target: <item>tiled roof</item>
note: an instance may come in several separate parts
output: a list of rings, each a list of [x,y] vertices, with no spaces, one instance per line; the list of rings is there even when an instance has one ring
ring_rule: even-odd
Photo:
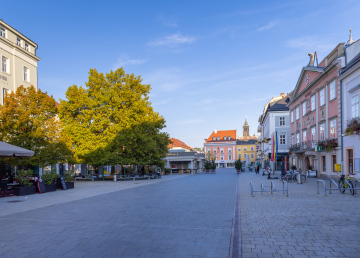
[[[178,147],[190,150],[191,150],[193,149],[189,146],[188,146],[183,142],[175,138],[172,138],[170,139],[172,143],[171,142],[168,146],[168,148],[172,149],[170,148],[174,148]]]
[[[236,139],[236,130],[225,130],[221,131],[216,131],[216,133],[213,131],[212,133],[206,141],[207,142],[213,142],[228,141],[235,141]],[[227,139],[225,141],[224,139],[225,135]],[[216,140],[214,141],[213,138],[216,137]],[[219,136],[220,138],[221,139],[217,140]],[[230,137],[230,139],[227,138]]]

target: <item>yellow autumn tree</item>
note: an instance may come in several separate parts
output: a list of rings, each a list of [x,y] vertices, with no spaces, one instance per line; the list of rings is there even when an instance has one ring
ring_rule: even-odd
[[[27,87],[19,86],[16,91],[6,95],[4,101],[4,105],[0,105],[0,140],[4,142],[8,143],[34,151],[34,156],[26,159],[11,159],[11,163],[35,165],[44,166],[61,162],[66,162],[70,160],[72,156],[72,151],[68,148],[63,135],[62,125],[57,115],[58,111],[54,98],[34,88],[33,86]]]

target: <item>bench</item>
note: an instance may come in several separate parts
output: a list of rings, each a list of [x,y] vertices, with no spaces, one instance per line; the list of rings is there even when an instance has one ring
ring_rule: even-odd
[[[310,170],[306,171],[306,173],[307,177],[317,177],[317,170]]]
[[[77,181],[94,181],[94,178],[87,178],[75,177],[74,180]]]

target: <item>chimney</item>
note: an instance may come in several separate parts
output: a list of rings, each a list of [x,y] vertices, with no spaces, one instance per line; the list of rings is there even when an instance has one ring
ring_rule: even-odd
[[[310,60],[308,66],[313,67],[314,65],[314,54],[313,53],[309,53],[308,55],[310,58]]]
[[[217,130],[214,130],[214,134],[217,134]]]
[[[283,93],[281,93],[281,97],[284,98],[285,96],[285,94]]]

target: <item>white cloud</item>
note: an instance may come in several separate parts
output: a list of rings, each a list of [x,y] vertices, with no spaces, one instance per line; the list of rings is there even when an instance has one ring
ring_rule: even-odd
[[[272,21],[270,22],[266,25],[257,29],[257,31],[262,31],[267,30],[272,28],[280,23],[279,21]]]
[[[176,47],[182,44],[190,44],[194,42],[195,42],[195,37],[187,36],[183,36],[179,33],[178,33],[171,35],[160,38],[149,42],[148,45],[153,46],[161,46]]]
[[[116,62],[113,67],[113,70],[117,69],[126,65],[139,65],[144,63],[147,61],[144,59],[131,59],[126,55],[121,55],[119,59]]]
[[[315,51],[319,52],[326,53],[333,49],[336,45],[336,41],[335,43],[328,39],[320,39],[319,40],[317,36],[305,36],[301,37],[288,40],[285,44],[286,47],[299,49],[303,49],[310,52],[311,51]]]

